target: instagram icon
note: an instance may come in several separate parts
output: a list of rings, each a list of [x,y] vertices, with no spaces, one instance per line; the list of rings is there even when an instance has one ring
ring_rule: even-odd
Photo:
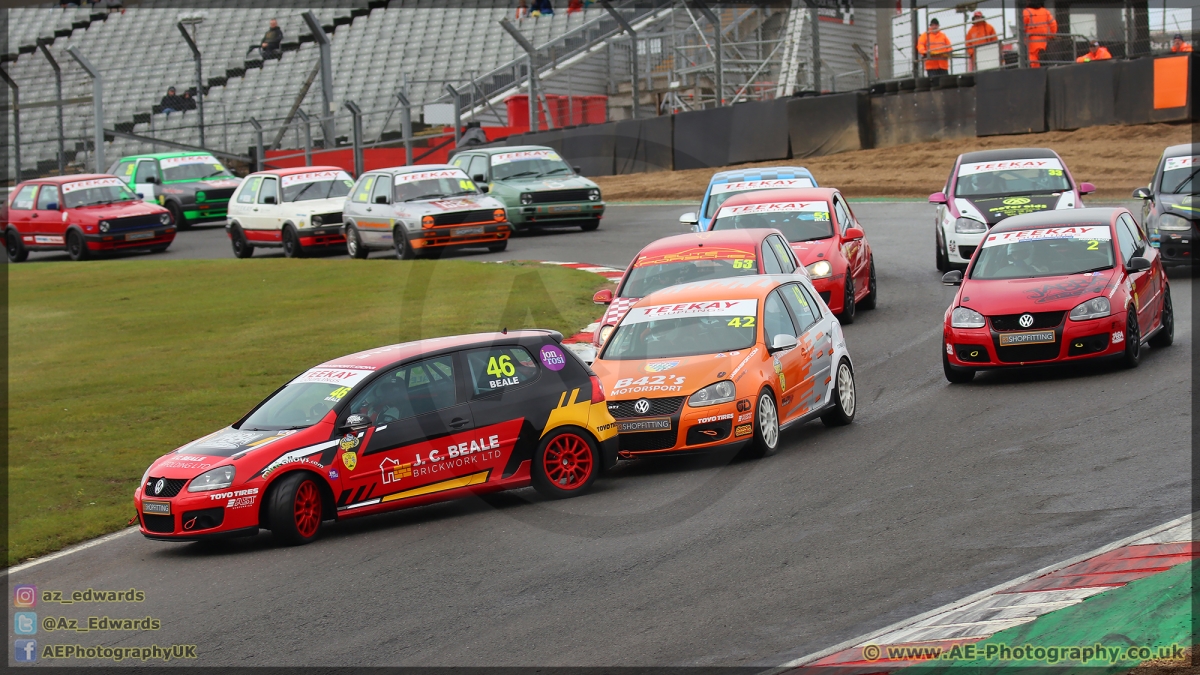
[[[36,607],[37,599],[37,590],[35,585],[18,585],[14,587],[14,607],[31,608]]]

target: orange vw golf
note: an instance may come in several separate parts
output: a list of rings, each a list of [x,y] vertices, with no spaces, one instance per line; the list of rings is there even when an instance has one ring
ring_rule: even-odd
[[[626,314],[592,366],[605,388],[609,410],[618,422],[620,457],[705,450],[729,444],[743,445],[747,455],[760,458],[777,451],[781,429],[819,417],[828,427],[851,423],[856,409],[853,365],[839,323],[807,279],[791,275],[758,275],[689,283],[654,292],[637,302]]]

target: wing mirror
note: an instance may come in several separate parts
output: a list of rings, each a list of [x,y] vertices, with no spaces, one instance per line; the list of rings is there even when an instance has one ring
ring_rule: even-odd
[[[57,211],[59,210],[59,204],[56,202],[51,202],[46,205],[46,210]]]
[[[485,194],[490,192],[490,186],[485,183],[477,183],[477,187],[481,193],[485,193]]]
[[[144,199],[144,194],[140,192],[138,192],[137,194],[136,192],[136,197],[139,199]]]
[[[942,278],[942,284],[948,286],[960,286],[962,282],[963,274],[961,270],[953,270],[944,274]]]
[[[577,165],[572,167],[575,173],[577,174],[581,174],[581,170],[580,166]]]
[[[373,425],[369,417],[361,414],[352,414],[346,418],[342,425],[343,428],[352,431],[361,431]]]
[[[275,196],[265,196],[263,199],[263,203],[272,205],[277,204],[277,200]]]
[[[1132,272],[1141,271],[1151,268],[1151,263],[1146,257],[1137,256],[1130,259],[1126,266],[1127,270]]]
[[[389,204],[387,195],[379,195],[375,197],[374,202],[376,204]]]
[[[792,335],[782,334],[774,335],[770,351],[772,353],[789,349],[798,346],[798,341],[796,337]]]
[[[147,184],[156,184],[158,183],[158,179],[154,176],[150,176],[145,178],[143,182]]]
[[[936,204],[946,204],[948,200],[944,192],[937,192],[930,195],[928,199],[929,203]]]
[[[843,234],[843,240],[850,241],[863,239],[865,235],[864,231],[857,227],[848,227]]]
[[[1132,196],[1133,198],[1145,200],[1152,200],[1153,196],[1151,192],[1145,187],[1138,187],[1133,191]]]
[[[484,174],[475,174],[472,178],[473,181],[477,183],[485,183],[486,181]]]
[[[609,289],[603,289],[596,292],[593,297],[593,303],[600,305],[610,305],[613,299],[613,292]]]
[[[1090,194],[1096,191],[1096,187],[1092,183],[1088,182],[1084,182],[1079,184],[1079,193],[1082,195]]]
[[[679,223],[686,225],[697,225],[699,221],[696,212],[689,212],[684,214],[679,217]]]

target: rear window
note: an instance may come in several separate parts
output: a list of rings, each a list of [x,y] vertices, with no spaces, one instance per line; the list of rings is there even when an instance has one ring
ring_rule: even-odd
[[[828,203],[824,201],[811,201],[809,202],[788,202],[724,207],[717,212],[717,217],[712,226],[712,230],[752,229],[771,228],[779,230],[790,243],[828,238],[833,236],[833,230]]]
[[[707,246],[688,249],[664,254],[642,255],[637,258],[629,271],[619,292],[620,297],[642,298],[653,292],[678,284],[722,278],[758,274],[758,269],[754,248],[744,248]]]

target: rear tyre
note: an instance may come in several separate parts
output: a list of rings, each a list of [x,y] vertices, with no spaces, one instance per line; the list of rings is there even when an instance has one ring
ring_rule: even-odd
[[[398,259],[403,260],[413,260],[416,256],[415,250],[411,245],[402,227],[396,227],[394,231],[394,243]]]
[[[231,244],[235,257],[241,259],[250,258],[254,252],[254,247],[250,245],[244,234],[243,230],[239,226],[234,226],[231,235]]]
[[[282,234],[282,243],[285,256],[289,258],[298,258],[304,256],[304,250],[299,240],[298,234],[295,228],[291,225],[286,225]]]
[[[1138,367],[1140,362],[1141,350],[1141,339],[1136,310],[1131,307],[1127,310],[1127,318],[1125,334],[1125,350],[1121,360],[1124,367],[1132,369]]]
[[[283,545],[297,545],[309,543],[318,537],[323,514],[322,510],[323,506],[320,490],[313,475],[301,472],[295,472],[279,480],[273,488],[268,499],[268,518],[274,537]]]
[[[24,246],[21,240],[19,233],[10,230],[6,235],[6,251],[9,261],[13,263],[23,262],[28,258],[29,252]]]
[[[597,219],[592,219],[584,223],[580,226],[582,231],[587,232],[593,231],[597,229],[600,225],[600,218],[595,218]]]
[[[876,308],[877,302],[877,286],[876,271],[872,254],[869,264],[869,278],[868,285],[869,291],[860,304],[863,309],[868,310],[872,310]]]
[[[833,406],[830,411],[821,416],[821,420],[826,427],[832,427],[848,425],[853,421],[856,410],[856,390],[853,372],[848,360],[843,358],[839,364],[834,381],[835,385],[833,400]]]
[[[845,276],[843,306],[842,313],[838,316],[839,320],[842,325],[848,325],[854,322],[856,315],[856,305],[854,300],[855,296],[853,277],[849,273],[849,268]]]
[[[506,238],[504,241],[494,244],[488,246],[487,249],[488,251],[493,253],[505,251],[507,247],[508,242]]]
[[[942,357],[944,373],[947,380],[953,384],[964,384],[973,380],[977,370],[966,368],[961,368],[950,364],[947,356],[943,353]]]
[[[68,255],[72,261],[81,261],[86,260],[89,256],[89,251],[86,242],[83,237],[78,231],[73,230],[68,233],[66,242]]]
[[[169,245],[159,245],[149,249],[151,253],[163,253],[168,249]]]
[[[191,224],[188,222],[183,214],[182,209],[175,202],[167,202],[166,207],[170,214],[173,223],[178,230],[185,230],[191,228]]]
[[[563,427],[552,432],[540,443],[532,462],[532,485],[539,493],[548,499],[559,499],[577,496],[590,488],[600,470],[600,454],[591,434],[577,427]]]
[[[948,260],[948,255],[945,251],[943,246],[939,239],[939,237],[935,236],[936,258],[936,266],[938,271],[944,273],[950,271],[950,264]]]
[[[1161,329],[1148,341],[1152,347],[1159,348],[1169,347],[1173,343],[1174,321],[1172,303],[1169,288],[1167,288],[1164,297],[1161,318]]]
[[[754,428],[754,434],[751,442],[743,453],[745,457],[757,459],[773,455],[778,451],[780,433],[779,414],[774,398],[769,388],[765,387],[759,393],[755,409]]]
[[[360,233],[354,225],[348,225],[345,238],[346,242],[348,255],[353,259],[366,259],[369,254],[369,250],[363,245]]]

